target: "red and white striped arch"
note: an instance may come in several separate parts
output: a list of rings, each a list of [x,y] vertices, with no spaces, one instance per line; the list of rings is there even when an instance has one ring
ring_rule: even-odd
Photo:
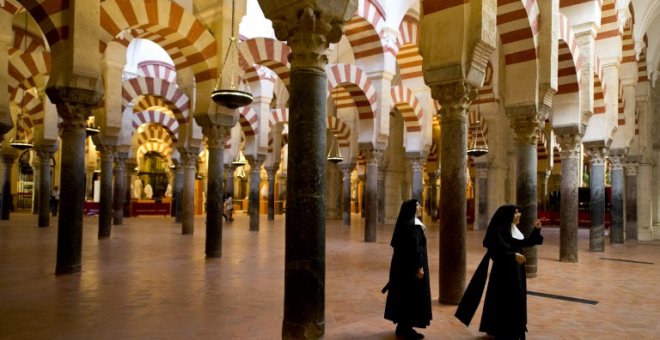
[[[492,103],[498,101],[495,97],[493,79],[493,68],[492,63],[488,60],[486,67],[484,81],[483,85],[478,90],[478,95],[476,99],[471,103],[471,109],[478,110],[478,106],[481,104]],[[435,108],[438,110],[440,108]]]
[[[400,47],[397,56],[397,62],[399,67],[401,79],[404,80],[421,77],[423,76],[422,69],[422,58],[419,52],[418,44],[419,32],[419,20],[416,18],[409,15],[405,15],[399,28],[399,33],[400,35],[397,42]]]
[[[326,121],[328,130],[334,135],[337,140],[339,147],[350,147],[350,129],[339,117],[328,116]]]
[[[15,0],[5,0],[1,2],[0,3],[0,9],[10,14],[11,15],[15,15],[22,7],[22,5]]]
[[[558,88],[557,95],[572,93],[577,93],[579,89],[579,79],[581,64],[581,59],[578,44],[571,26],[565,14],[559,13],[559,23],[560,29],[559,33],[558,66]]]
[[[173,65],[162,61],[154,60],[141,61],[137,66],[139,74],[143,77],[163,79],[168,82],[173,84],[177,83],[176,75],[176,71]]]
[[[121,32],[130,31],[130,36],[142,38],[151,40],[161,46],[169,55],[178,69],[192,68],[196,83],[213,80],[216,76],[217,70],[212,61],[216,60],[217,48],[215,38],[197,18],[174,1],[159,0],[139,1],[117,0],[108,0],[101,3],[100,14],[100,50],[103,54],[109,42],[117,40],[127,46],[128,41],[121,41],[118,37],[122,36]]]
[[[629,63],[633,63],[637,61],[636,56],[635,46],[633,38],[633,26],[631,23],[629,26],[624,28],[623,38],[622,43],[622,57],[621,62],[622,64]]]
[[[331,94],[334,88],[340,86],[346,89],[350,94],[357,109],[360,120],[373,120],[376,109],[377,93],[367,75],[361,69],[354,65],[348,64],[336,64],[327,66],[326,71],[328,78],[328,96]]]
[[[137,136],[137,145],[141,145],[149,141],[156,141],[164,143],[171,147],[176,141],[176,136],[173,136],[171,131],[165,128],[159,124],[147,124]]]
[[[51,50],[55,48],[61,41],[68,40],[70,36],[71,29],[68,25],[67,19],[72,16],[69,12],[71,1],[37,0],[25,0],[20,2],[28,11],[35,21],[39,26],[45,37]]]
[[[159,96],[173,104],[173,111],[177,120],[180,124],[184,124],[190,120],[190,99],[174,84],[158,78],[143,77],[139,77],[126,80],[122,83],[122,88],[123,106],[126,107],[138,97],[148,95]]]
[[[144,124],[159,124],[171,132],[172,139],[176,141],[178,135],[179,123],[173,117],[162,112],[158,111],[148,110],[150,111],[143,111],[135,113],[132,118],[132,127],[135,129]]]
[[[133,107],[133,112],[138,112],[151,110],[155,111],[159,111],[167,114],[173,117],[176,117],[173,111],[177,109],[169,102],[164,100],[160,97],[149,95],[144,96],[140,96],[137,103]]]
[[[32,53],[26,53],[18,55],[10,59],[8,65],[8,74],[9,76],[8,85],[10,93],[10,100],[14,100],[17,94],[19,86],[28,89],[32,87],[45,88],[46,82],[45,76],[49,74],[51,65],[50,53],[44,52],[34,52]]]
[[[421,125],[423,117],[423,111],[419,101],[410,89],[406,88],[401,85],[398,86],[394,87],[393,86],[390,92],[393,106],[400,112],[403,117],[405,126],[407,132],[417,132],[421,131]]]
[[[539,11],[537,0],[498,0],[497,17],[497,25],[502,43],[505,56],[505,65],[511,65],[537,59],[537,34],[539,30]]]
[[[618,13],[615,0],[604,0],[601,5],[601,27],[597,35],[596,39],[601,40],[610,38],[615,37],[621,37],[623,33],[619,26],[617,17]]]
[[[241,64],[245,69],[246,73],[246,78],[248,82],[258,81],[260,78],[254,65],[259,65],[267,67],[277,74],[280,79],[285,84],[288,90],[290,78],[290,66],[288,60],[288,56],[291,50],[286,44],[277,40],[269,38],[254,38],[241,42],[239,45]]]
[[[438,157],[438,148],[436,144],[434,143],[432,143],[427,157],[427,162],[437,162],[439,158]]]
[[[617,118],[617,126],[625,126],[626,122],[625,118],[624,103],[621,96],[619,96],[618,101],[618,108],[617,113],[618,111]]]
[[[24,117],[28,119],[30,127],[43,124],[44,120],[44,106],[41,98],[34,96],[31,92],[27,91],[20,91],[16,97],[16,104],[19,108],[23,110]]]
[[[352,47],[355,59],[358,60],[372,56],[383,54],[385,51],[379,34],[385,25],[385,13],[379,3],[373,0],[360,1],[355,15],[344,25],[344,32]],[[388,50],[392,55],[396,55],[396,51]]]
[[[22,53],[44,52],[45,51],[44,43],[42,38],[30,32],[25,30],[21,27],[15,25],[12,26],[13,36],[13,40],[8,51],[9,59],[13,58],[13,57]]]
[[[548,159],[549,155],[548,150],[548,144],[549,146],[547,135],[543,132],[544,131],[539,129],[537,132],[537,158],[540,159]]]
[[[605,114],[604,90],[600,78],[596,74],[594,80],[594,114]]]
[[[156,141],[148,141],[147,143],[141,144],[137,151],[137,158],[143,158],[146,153],[151,152],[156,152],[168,159],[171,157],[173,150],[172,146],[162,142]]]
[[[257,113],[250,105],[242,107],[239,111],[239,124],[241,125],[241,129],[246,137],[256,135],[258,130],[259,118]]]
[[[648,76],[647,65],[646,54],[646,50],[645,48],[641,51],[640,56],[640,58],[638,64],[638,82],[645,82],[649,81]],[[647,42],[647,38],[645,34],[644,39]]]
[[[272,128],[272,127],[279,123],[287,123],[288,121],[289,113],[289,109],[287,108],[279,108],[277,109],[271,109],[269,119],[269,128],[273,129]]]

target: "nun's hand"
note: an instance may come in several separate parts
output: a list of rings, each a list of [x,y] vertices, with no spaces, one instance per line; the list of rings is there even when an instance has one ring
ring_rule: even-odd
[[[422,279],[424,276],[424,271],[423,267],[420,267],[417,272],[416,275],[416,276],[418,279]]]
[[[515,257],[516,261],[519,265],[521,265],[526,262],[526,257],[523,255],[519,253],[515,253]]]
[[[533,227],[537,229],[541,229],[542,225],[542,223],[541,219],[537,219],[533,224]]]

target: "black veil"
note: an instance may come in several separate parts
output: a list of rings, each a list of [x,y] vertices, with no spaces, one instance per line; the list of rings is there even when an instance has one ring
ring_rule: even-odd
[[[494,246],[501,245],[508,248],[510,246],[511,238],[511,223],[513,222],[514,214],[518,207],[514,205],[504,205],[499,207],[491,219],[483,242],[483,247],[489,248]]]
[[[415,221],[416,214],[417,208],[417,203],[418,203],[416,199],[411,199],[403,202],[400,209],[400,212],[397,219],[395,227],[390,245],[394,247],[398,242],[400,238],[404,228],[407,226],[414,225]]]

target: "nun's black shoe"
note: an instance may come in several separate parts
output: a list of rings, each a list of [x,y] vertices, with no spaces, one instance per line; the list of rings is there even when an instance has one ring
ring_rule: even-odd
[[[401,329],[398,326],[395,332],[396,336],[401,338],[408,339],[423,339],[424,335],[415,331],[413,328]]]

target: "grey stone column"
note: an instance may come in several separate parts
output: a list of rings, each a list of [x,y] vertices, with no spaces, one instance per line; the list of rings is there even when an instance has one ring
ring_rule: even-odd
[[[40,193],[39,198],[38,221],[38,227],[49,227],[50,223],[50,207],[51,177],[51,158],[57,147],[53,145],[41,145],[34,148],[40,160],[39,172],[40,178],[38,184]]]
[[[226,137],[229,133],[229,128],[224,126],[212,125],[202,127],[203,133],[207,137],[208,149],[208,177],[206,203],[206,231],[205,254],[207,258],[220,258],[222,255],[222,237],[223,215],[224,192],[223,188],[224,158],[224,145]]]
[[[133,192],[131,184],[132,184],[134,179],[135,169],[137,165],[137,160],[134,158],[127,158],[125,162],[126,171],[125,172],[125,179],[124,184],[126,191],[125,199],[130,203],[133,198]],[[124,217],[131,217],[131,210],[129,206],[127,215]]]
[[[611,164],[611,192],[612,196],[611,209],[610,244],[624,244],[624,191],[625,189],[623,167],[623,155],[618,153],[616,155],[612,155],[609,157]]]
[[[111,235],[113,208],[113,189],[112,185],[113,181],[113,171],[115,147],[110,145],[97,145],[100,151],[101,155],[100,192],[99,217],[98,224],[99,222],[98,237],[100,239],[109,238]]]
[[[359,184],[358,183],[359,189],[360,194],[361,192],[361,200],[359,203],[360,218],[365,218],[366,221],[366,199],[367,195],[366,188],[366,179],[367,165],[366,162],[364,166],[365,168],[365,174],[361,175],[358,176]]]
[[[378,210],[379,206],[378,201],[378,184],[379,168],[378,163],[381,158],[382,160],[383,152],[384,151],[368,147],[362,149],[366,159],[366,185],[365,189],[366,193],[362,196],[365,201],[364,209],[365,213],[365,227],[364,242],[376,242]]]
[[[534,221],[537,219],[537,172],[538,166],[537,149],[538,131],[540,124],[545,120],[537,112],[535,106],[522,106],[518,107],[506,107],[507,114],[511,119],[511,125],[515,132],[515,140],[517,152],[516,185],[516,190],[517,204],[521,211],[521,217],[518,227],[524,235],[529,235],[532,230]],[[527,277],[532,278],[537,276],[537,247],[523,248],[523,254],[526,258],[525,266]]]
[[[462,297],[465,286],[466,266],[466,236],[467,222],[466,217],[467,207],[466,186],[467,182],[466,173],[467,162],[466,158],[467,148],[467,114],[470,103],[476,96],[475,88],[465,82],[460,81],[432,87],[433,98],[437,99],[440,103],[442,108],[440,112],[442,134],[441,139],[440,163],[442,167],[441,175],[439,216],[440,230],[439,252],[440,262],[439,285],[439,302],[443,304],[458,304]]]
[[[192,149],[185,150],[179,150],[184,163],[183,165],[184,173],[182,200],[182,234],[187,235],[192,235],[194,232],[194,207],[195,179],[198,151]]]
[[[377,224],[384,224],[385,216],[384,208],[385,204],[385,177],[386,167],[381,163],[384,161],[384,157],[381,157],[379,161],[378,167],[377,180]]]
[[[429,198],[429,205],[430,209],[429,213],[431,216],[431,220],[434,222],[438,220],[437,215],[437,193],[438,187],[436,181],[437,177],[435,172],[429,172],[427,173],[429,180],[428,186]]]
[[[291,49],[290,94],[288,152],[287,206],[285,242],[286,247],[285,264],[284,309],[282,339],[313,339],[322,338],[325,330],[325,208],[326,140],[326,102],[327,80],[325,69],[327,62],[326,52],[330,43],[337,43],[342,35],[343,22],[351,18],[357,8],[357,0],[334,1],[331,7],[320,1],[286,1],[278,2],[259,0],[260,5],[266,17],[272,20],[277,39],[287,42]]]
[[[33,156],[30,164],[32,168],[33,172],[33,183],[31,212],[34,216],[39,214],[39,205],[42,193],[40,188],[41,178],[40,179],[41,159],[37,156]]]
[[[260,199],[260,186],[261,178],[260,174],[262,165],[264,160],[262,156],[255,158],[251,156],[247,157],[251,167],[250,176],[249,206],[248,210],[250,218],[249,229],[251,231],[259,231]]]
[[[626,240],[638,240],[637,207],[637,183],[638,163],[633,160],[627,160],[624,167],[625,173],[625,208],[626,212],[625,214],[626,218],[625,225],[625,236]]]
[[[579,178],[580,168],[580,158],[581,135],[577,134],[564,134],[556,136],[561,148],[560,154],[561,158],[561,170],[560,213],[560,250],[559,261],[575,263],[578,261],[578,208],[579,200],[578,193],[581,179]]]
[[[85,170],[85,200],[92,200],[93,198],[93,189],[94,185],[93,181],[93,177],[95,170],[95,168],[91,167],[87,167]]]
[[[605,169],[604,164],[607,151],[604,147],[594,147],[587,150],[590,158],[590,208],[591,216],[590,239],[589,250],[596,252],[604,252],[604,232],[605,210],[606,206],[605,197]]]
[[[268,176],[268,220],[274,220],[275,212],[275,176],[277,171],[279,167],[279,163],[276,163],[272,166],[266,168]]]
[[[651,240],[653,236],[653,225],[652,221],[653,203],[653,187],[647,183],[652,183],[653,179],[653,166],[648,158],[643,157],[639,163],[637,179],[637,240]]]
[[[117,152],[115,156],[115,160],[113,172],[114,176],[113,201],[113,225],[123,225],[124,208],[126,196],[126,168],[125,166],[127,157],[127,153],[123,152]]]
[[[91,90],[61,87],[52,87],[45,90],[52,103],[56,105],[58,113],[62,120],[60,124],[61,152],[61,174],[67,178],[61,181],[60,207],[58,217],[58,229],[56,275],[81,272],[83,209],[85,197],[85,159],[86,119],[91,113],[91,109],[97,104],[100,94]]]
[[[175,223],[183,223],[183,204],[185,173],[185,163],[182,156],[180,163],[176,165],[174,186],[173,191],[173,195],[175,199],[175,203],[173,208],[175,209]]]
[[[1,207],[0,220],[10,220],[10,212],[12,203],[11,186],[11,170],[14,162],[17,157],[16,153],[7,153],[3,151],[2,158],[3,167],[2,168],[2,196]]]
[[[474,225],[474,229],[479,230],[487,230],[489,219],[488,212],[489,214],[488,199],[488,163],[484,161],[485,162],[475,162],[476,181],[475,190],[476,204],[475,211],[476,219]]]
[[[351,226],[351,173],[355,165],[347,164],[342,164],[338,166],[341,170],[343,175],[343,190],[342,194],[343,200],[343,207],[342,205],[343,213],[343,224],[346,226]]]
[[[412,170],[412,197],[418,201],[420,205],[424,206],[423,197],[423,162],[423,158],[414,156],[409,158]]]
[[[542,191],[540,196],[541,210],[547,210],[548,194],[548,182],[551,172],[551,170],[546,170],[542,171],[538,171],[538,177],[542,182],[543,186],[542,187]]]
[[[230,163],[228,164],[224,167],[225,171],[225,192],[229,194],[233,197],[235,196],[234,193],[234,177],[233,177],[236,166]]]

